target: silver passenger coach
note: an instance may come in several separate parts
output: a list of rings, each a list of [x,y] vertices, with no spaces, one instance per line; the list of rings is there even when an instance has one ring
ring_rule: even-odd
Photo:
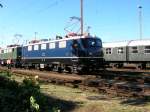
[[[125,64],[129,63],[133,63],[136,64],[136,67],[141,68],[146,68],[146,66],[150,64],[150,40],[129,40],[131,41],[114,42],[107,43],[103,43],[103,48],[104,56],[105,60],[108,65],[112,65],[117,67],[121,67]]]

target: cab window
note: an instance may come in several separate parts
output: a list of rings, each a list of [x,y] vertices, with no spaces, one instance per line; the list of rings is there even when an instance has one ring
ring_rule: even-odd
[[[89,47],[101,47],[102,45],[102,43],[100,39],[90,38],[86,38],[82,39],[83,46],[86,48]]]

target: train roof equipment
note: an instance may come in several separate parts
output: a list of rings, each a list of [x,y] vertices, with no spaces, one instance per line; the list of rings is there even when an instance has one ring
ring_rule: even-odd
[[[86,35],[82,36],[69,36],[66,38],[67,37],[60,39],[52,40],[44,41],[40,41],[35,43],[31,43],[31,42],[23,46],[33,45],[40,44],[49,43],[62,41],[73,40],[81,38],[89,38],[93,37],[93,38],[97,38],[99,37],[95,37],[89,35],[85,36]]]
[[[149,45],[150,47],[150,39],[146,39],[144,40],[131,40],[127,41],[113,42],[105,42],[103,43],[103,47],[107,48],[110,47],[119,47],[132,46],[144,46]]]
[[[150,47],[150,39],[146,39],[148,40],[132,40],[128,46],[144,46],[149,45]]]
[[[119,42],[113,42],[103,43],[103,47],[107,48],[108,47],[123,47],[128,45],[128,41],[121,41]]]

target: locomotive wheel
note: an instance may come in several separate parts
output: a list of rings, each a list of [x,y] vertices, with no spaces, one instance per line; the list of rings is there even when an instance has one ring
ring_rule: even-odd
[[[69,72],[67,73],[72,73],[73,72],[73,68],[72,68],[68,66],[64,68],[66,69],[65,70]]]
[[[146,63],[142,63],[142,69],[146,69]]]
[[[89,71],[88,67],[78,67],[77,72],[79,75],[87,74]]]
[[[117,68],[122,68],[123,66],[123,64],[121,63],[119,63],[114,66]]]
[[[58,73],[62,73],[63,71],[62,67],[58,67]]]

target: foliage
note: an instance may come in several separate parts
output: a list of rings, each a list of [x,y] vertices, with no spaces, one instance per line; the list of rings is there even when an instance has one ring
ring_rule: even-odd
[[[22,84],[18,84],[16,81],[10,80],[6,77],[2,76],[0,76],[0,106],[1,112],[48,112],[48,106],[46,106],[48,101],[47,100],[45,96],[40,93],[40,89],[39,85],[35,84],[35,82],[30,79],[25,79]],[[52,108],[51,109],[52,111]]]
[[[30,98],[30,102],[31,108],[37,112],[39,112],[39,106],[36,102],[36,101],[32,95]]]
[[[60,112],[60,109],[57,107],[53,107],[52,110],[54,112]]]
[[[9,72],[7,71],[3,72],[5,71],[1,72],[0,71],[0,76],[9,77],[11,77],[12,74]]]

